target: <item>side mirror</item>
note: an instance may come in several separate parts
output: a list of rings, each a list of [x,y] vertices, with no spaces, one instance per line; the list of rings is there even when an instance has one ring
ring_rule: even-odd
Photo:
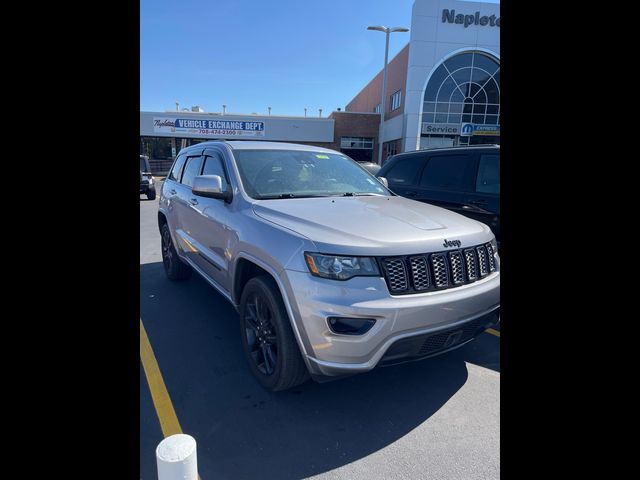
[[[389,188],[387,179],[384,177],[377,177],[380,182],[386,187]]]
[[[222,199],[227,203],[230,203],[233,197],[232,192],[230,188],[224,191],[222,189],[222,180],[220,176],[216,175],[201,175],[195,177],[193,182],[192,191],[193,194],[198,196],[211,198]]]

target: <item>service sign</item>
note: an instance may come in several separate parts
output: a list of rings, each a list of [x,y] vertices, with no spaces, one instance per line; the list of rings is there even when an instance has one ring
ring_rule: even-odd
[[[226,137],[263,137],[265,134],[265,124],[261,121],[239,121],[193,118],[167,117],[154,117],[153,122],[154,132],[159,133],[168,133],[172,134],[187,133],[205,136]]]
[[[445,124],[447,123],[438,124],[423,122],[421,132],[423,134],[445,134],[458,135],[460,132],[460,124]]]

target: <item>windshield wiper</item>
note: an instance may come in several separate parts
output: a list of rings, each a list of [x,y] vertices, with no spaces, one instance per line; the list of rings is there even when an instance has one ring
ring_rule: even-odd
[[[284,194],[268,195],[261,196],[257,199],[261,200],[266,199],[280,199],[301,198],[311,198],[322,197],[326,197],[329,195],[308,194],[304,194],[282,193]]]
[[[346,192],[340,195],[343,196],[375,196],[378,194],[370,193],[358,193],[350,192]]]

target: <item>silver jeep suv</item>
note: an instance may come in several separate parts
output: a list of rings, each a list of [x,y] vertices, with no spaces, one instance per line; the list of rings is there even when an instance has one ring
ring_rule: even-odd
[[[500,287],[500,262],[493,233],[486,225],[447,210],[398,196],[356,162],[336,151],[313,146],[251,141],[216,141],[197,144],[181,151],[163,185],[159,205],[158,220],[162,238],[162,257],[167,276],[172,280],[188,279],[194,269],[238,309],[242,342],[251,371],[263,386],[273,391],[288,389],[311,377],[319,381],[370,370],[377,366],[421,359],[459,347],[499,321]]]

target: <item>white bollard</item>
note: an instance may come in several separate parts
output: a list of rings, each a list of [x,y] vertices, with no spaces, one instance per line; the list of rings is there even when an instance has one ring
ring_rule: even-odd
[[[158,480],[198,480],[197,465],[197,451],[195,439],[189,435],[183,434],[176,434],[168,437],[161,441],[156,450],[158,476]]]

